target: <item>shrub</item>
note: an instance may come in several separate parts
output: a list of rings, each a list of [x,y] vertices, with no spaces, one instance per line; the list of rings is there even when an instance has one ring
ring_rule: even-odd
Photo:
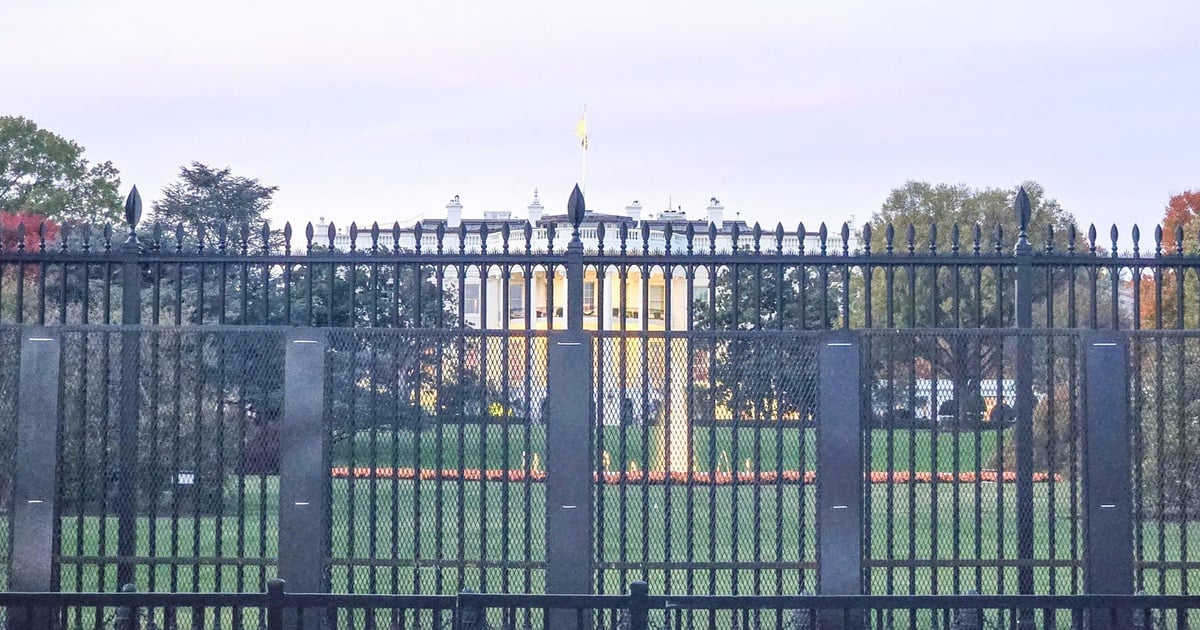
[[[1041,397],[1033,409],[1033,467],[1035,472],[1049,472],[1068,476],[1072,466],[1072,450],[1078,457],[1080,428],[1076,426],[1073,432],[1070,419],[1072,393],[1069,386],[1064,384],[1056,387],[1051,394]],[[1017,442],[1014,430],[1009,430],[1004,443],[1002,458],[994,456],[989,466],[995,468],[1002,466],[1007,471],[1015,471]],[[1003,415],[1012,414],[1011,410],[998,412],[996,408],[992,410],[998,425],[1010,427]],[[1072,444],[1072,432],[1076,437],[1076,443]]]

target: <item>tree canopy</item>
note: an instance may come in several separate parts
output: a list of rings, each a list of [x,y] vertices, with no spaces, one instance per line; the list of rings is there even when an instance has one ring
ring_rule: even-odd
[[[815,410],[818,393],[816,346],[811,340],[799,337],[769,339],[735,338],[712,342],[711,348],[701,345],[699,362],[712,364],[709,388],[702,388],[693,402],[700,417],[722,414],[716,410],[721,406],[736,420],[776,420],[789,417],[807,418]],[[817,272],[797,266],[776,267],[768,266],[721,267],[715,278],[711,304],[701,301],[693,306],[695,325],[698,330],[807,330],[832,328],[837,316],[837,306],[820,288],[822,281]],[[837,294],[837,278],[828,278],[830,293]],[[786,370],[776,369],[782,365],[792,366]]]
[[[896,252],[949,253],[956,247],[963,256],[976,252],[1012,254],[1020,228],[1014,205],[1018,188],[974,187],[911,181],[892,191],[870,222],[873,252],[883,251],[888,245],[885,234],[896,234],[892,246]],[[947,327],[963,329],[994,329],[1013,325],[1015,312],[1014,276],[1005,276],[1001,267],[957,266],[953,257],[943,257],[939,263],[869,270],[858,292],[870,292],[872,310],[863,323],[873,327]],[[1006,350],[1001,338],[974,333],[939,336],[919,336],[879,355],[881,375],[914,372],[921,378],[948,378],[955,398],[949,405],[962,422],[978,421],[984,406],[980,393],[983,380],[1005,378],[998,372]],[[1027,233],[1035,251],[1045,251],[1051,244],[1056,251],[1065,251],[1076,219],[1036,182],[1023,183],[1032,208]],[[1034,279],[1033,296],[1036,312],[1044,314],[1053,293],[1072,281],[1060,282],[1039,273]],[[1074,246],[1080,251],[1084,243],[1076,227]],[[903,397],[917,397],[917,392],[906,392]]]
[[[1180,295],[1193,296],[1196,290],[1194,282],[1188,282],[1186,278],[1181,282],[1175,269],[1156,267],[1154,271],[1143,274],[1140,280],[1140,314],[1142,326],[1146,328],[1167,328],[1183,326],[1193,327],[1200,323],[1200,314],[1187,312],[1180,309]],[[1200,253],[1200,243],[1188,236],[1195,233],[1196,219],[1200,214],[1200,190],[1190,190],[1172,196],[1168,202],[1162,222],[1162,249],[1165,254],[1173,254],[1180,250],[1176,234],[1177,229],[1184,233],[1182,252],[1189,255]]]
[[[961,235],[961,247],[971,249],[974,225],[979,224],[982,234],[982,247],[991,251],[995,244],[997,226],[1002,232],[1004,253],[1011,253],[1019,228],[1013,205],[1018,188],[972,188],[964,184],[931,184],[926,182],[908,181],[902,187],[893,189],[878,211],[872,215],[870,222],[874,234],[883,235],[889,222],[901,234],[910,224],[914,226],[916,247],[921,251],[927,251],[930,244],[930,226],[936,224],[938,228],[935,244],[940,252],[950,251],[952,244],[952,226],[958,224]],[[1056,200],[1047,196],[1043,186],[1035,181],[1027,181],[1022,184],[1031,202],[1032,212],[1027,232],[1036,249],[1044,249],[1047,243],[1047,228],[1053,228],[1056,249],[1065,249],[1068,229],[1076,224],[1075,217]],[[1081,235],[1077,234],[1076,246],[1082,245]]]
[[[258,179],[235,175],[229,167],[218,169],[199,162],[192,162],[190,166],[182,166],[177,181],[167,185],[162,192],[162,197],[152,205],[151,220],[171,224],[182,223],[189,227],[199,225],[210,231],[214,230],[222,223],[234,226],[259,223],[270,206],[274,194],[279,187],[261,185]]]
[[[118,171],[110,161],[93,164],[83,157],[84,148],[75,142],[39,127],[32,121],[22,117],[0,116],[0,212],[15,214],[35,213],[58,222],[89,222],[119,221],[121,214],[120,181]]]

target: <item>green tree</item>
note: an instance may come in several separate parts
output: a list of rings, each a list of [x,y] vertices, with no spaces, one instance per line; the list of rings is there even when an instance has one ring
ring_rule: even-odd
[[[955,266],[952,252],[970,256],[978,246],[980,253],[1011,255],[1020,229],[1014,208],[1016,189],[984,188],[910,181],[893,191],[870,220],[873,253],[888,251],[888,234],[894,234],[890,249],[899,255],[937,253],[942,257],[935,263],[886,265],[873,269],[855,290],[861,300],[869,290],[873,310],[862,318],[873,327],[948,327],[960,329],[993,329],[1013,326],[1015,305],[1012,274],[1004,275],[999,267]],[[965,426],[983,419],[982,379],[1003,378],[998,369],[1006,354],[1002,336],[977,334],[920,335],[909,343],[891,344],[875,368],[890,374],[915,368],[923,377],[949,379],[954,399],[948,406]],[[1083,251],[1084,243],[1073,217],[1036,182],[1023,183],[1033,209],[1027,232],[1036,251],[1045,251],[1052,233],[1056,250],[1066,250],[1068,235],[1074,230],[1076,250]],[[1061,282],[1043,274],[1034,274],[1034,306],[1044,322],[1048,302],[1070,282],[1082,283],[1083,277]],[[942,410],[933,408],[930,414],[939,414]]]
[[[693,407],[699,417],[711,416],[717,406],[724,406],[737,420],[752,419],[773,420],[788,417],[806,418],[815,411],[818,393],[816,345],[803,338],[759,338],[739,336],[709,343],[699,342],[698,363],[711,365],[708,386],[698,387]],[[817,272],[790,265],[739,265],[720,269],[713,283],[712,304],[697,302],[693,307],[695,326],[697,330],[807,330],[832,328],[837,321],[838,305],[834,297],[841,294],[838,278],[831,276],[824,281],[830,287],[826,293],[821,290],[822,280]]]
[[[162,190],[162,197],[153,203],[150,221],[174,225],[181,223],[189,227],[202,226],[208,234],[215,236],[223,225],[238,229],[241,225],[259,225],[279,187],[261,185],[259,180],[233,174],[230,168],[217,169],[199,162],[192,162],[190,166],[182,166],[177,180]]]
[[[1132,399],[1131,420],[1135,425],[1132,455],[1141,484],[1136,489],[1145,517],[1150,519],[1191,520],[1200,518],[1200,466],[1195,455],[1200,449],[1200,340],[1186,337],[1169,337],[1134,343],[1135,370],[1139,370],[1144,390]]]
[[[84,147],[38,126],[32,121],[22,117],[0,116],[0,211],[8,213],[37,213],[59,222],[90,222],[119,221],[121,216],[120,182],[118,171],[110,161],[93,164],[83,157]]]

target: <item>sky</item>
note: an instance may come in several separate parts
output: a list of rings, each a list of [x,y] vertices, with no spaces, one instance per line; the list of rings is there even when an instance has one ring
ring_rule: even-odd
[[[1160,219],[1170,195],[1200,186],[1200,2],[1023,1],[655,2],[322,2],[6,0],[0,23],[0,114],[19,115],[82,145],[91,161],[111,160],[121,173],[123,190],[136,183],[149,205],[183,165],[198,160],[278,187],[271,220],[402,223],[443,216],[448,198],[459,194],[466,218],[501,209],[522,217],[536,187],[548,212],[563,211],[573,184],[583,182],[589,209],[618,213],[635,198],[649,214],[676,205],[700,219],[711,196],[723,201],[726,217],[789,225],[869,219],[891,190],[910,180],[1007,187],[1034,179],[1084,224],[1151,224]],[[589,142],[586,159],[573,130],[586,105]]]

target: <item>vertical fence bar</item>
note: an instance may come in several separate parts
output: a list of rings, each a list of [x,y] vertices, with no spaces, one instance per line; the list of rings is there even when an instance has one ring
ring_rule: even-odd
[[[121,334],[118,435],[117,553],[120,558],[117,568],[118,586],[133,583],[136,563],[131,559],[136,553],[136,532],[138,473],[138,431],[140,400],[140,331],[127,330]],[[141,213],[142,202],[135,186],[126,200],[125,209],[129,233],[121,247],[122,257],[122,325],[133,326],[141,323],[141,264],[138,259],[140,251],[136,229]]]
[[[1092,594],[1133,594],[1132,495],[1130,480],[1131,462],[1129,438],[1130,422],[1127,395],[1128,361],[1128,339],[1124,333],[1108,330],[1092,332],[1085,337],[1084,362],[1083,490],[1084,498],[1084,524],[1085,592]],[[1093,615],[1090,628],[1132,627],[1132,619],[1122,618],[1116,626],[1110,626],[1107,615]],[[1123,616],[1129,611],[1117,611]]]
[[[9,589],[20,592],[46,592],[53,590],[52,573],[55,521],[55,495],[57,460],[60,344],[57,336],[42,328],[28,328],[21,337],[17,411],[17,436],[13,496],[11,575],[9,579]],[[49,610],[38,609],[24,619],[10,614],[8,629],[21,630],[49,627]]]
[[[1033,348],[1032,337],[1018,337],[1016,345],[1015,374],[1016,456],[1016,495],[1018,575],[1018,592],[1025,595],[1033,593],[1033,504]],[[1032,258],[1033,248],[1026,236],[1032,207],[1023,187],[1018,193],[1014,204],[1020,228],[1014,250],[1017,261],[1015,297],[1015,326],[1020,330],[1032,329],[1033,275]],[[1032,611],[1021,610],[1019,627],[1033,627]]]
[[[590,455],[591,423],[592,340],[590,335],[573,330],[551,334],[548,361],[548,413],[546,433],[546,556],[547,560],[546,593],[588,594],[593,583],[593,461]],[[570,610],[552,610],[546,627],[570,629],[578,627]]]
[[[278,577],[286,581],[290,592],[325,592],[328,588],[328,572],[326,566],[330,543],[328,442],[323,419],[324,405],[326,340],[323,332],[312,329],[297,329],[287,337],[285,356],[284,411],[280,436],[279,537]]]
[[[819,355],[820,384],[818,406],[817,471],[817,538],[818,592],[822,595],[857,595],[862,593],[863,575],[862,515],[864,487],[863,479],[860,383],[861,360],[858,335],[846,331],[836,331],[823,335]],[[821,628],[849,629],[862,627],[861,615],[843,615],[822,615]]]
[[[266,626],[267,630],[283,630],[284,594],[286,586],[286,581],[279,579],[272,579],[267,582],[267,606],[266,613],[267,619]]]
[[[629,622],[628,626],[629,630],[648,630],[649,626],[648,619],[648,584],[643,581],[635,581],[629,585]]]

